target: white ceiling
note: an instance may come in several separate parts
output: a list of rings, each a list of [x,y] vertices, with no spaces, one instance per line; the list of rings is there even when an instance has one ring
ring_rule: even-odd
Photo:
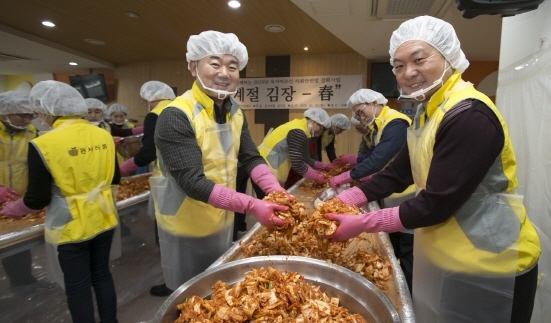
[[[367,59],[376,60],[388,59],[388,44],[391,33],[405,20],[412,16],[396,16],[381,14],[382,7],[388,5],[388,1],[396,1],[405,6],[424,1],[404,0],[400,1],[394,0],[289,0],[296,5],[296,10],[302,10],[335,36]],[[6,60],[0,57],[0,75],[25,74],[37,74],[91,69],[92,68],[113,68],[115,64],[69,48],[70,44],[60,45],[0,24],[0,52],[28,58],[30,60]],[[424,0],[438,6],[437,11],[434,15],[451,23],[455,28],[467,58],[473,61],[498,61],[501,33],[501,16],[480,16],[473,19],[462,18],[460,12],[456,9],[454,0]],[[71,61],[78,61],[80,65],[76,68],[67,64]],[[384,19],[378,19],[375,15],[384,16]],[[246,43],[249,48],[255,44]],[[243,6],[247,6],[247,1],[243,1]]]

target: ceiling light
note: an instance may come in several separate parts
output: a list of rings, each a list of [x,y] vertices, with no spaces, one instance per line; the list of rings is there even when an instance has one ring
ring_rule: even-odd
[[[124,15],[131,18],[138,18],[139,16],[139,15],[133,12],[125,12]]]
[[[308,51],[308,47],[304,47],[304,50],[307,51]]]
[[[239,1],[233,0],[231,1],[229,1],[228,4],[231,8],[239,8],[241,5]]]
[[[276,33],[281,32],[285,30],[285,27],[281,25],[266,25],[265,28],[265,30],[269,32]]]
[[[44,21],[41,23],[45,26],[50,27],[55,27],[55,24],[49,21]]]
[[[86,42],[91,44],[98,45],[105,45],[105,42],[101,40],[93,39],[85,39]]]
[[[70,62],[69,65],[73,65],[74,66],[78,65],[78,63],[74,62]]]

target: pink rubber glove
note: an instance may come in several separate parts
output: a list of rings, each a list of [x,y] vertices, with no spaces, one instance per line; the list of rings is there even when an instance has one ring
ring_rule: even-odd
[[[286,190],[282,187],[273,174],[270,169],[266,164],[260,164],[253,168],[250,174],[251,179],[262,189],[264,193],[268,194],[275,191],[280,191],[285,192]]]
[[[314,164],[314,169],[319,170],[330,170],[334,168],[334,165],[330,164],[326,164],[322,162],[318,161],[315,161]]]
[[[115,148],[118,148],[120,145],[121,138],[119,137],[113,137],[113,141],[114,141]]]
[[[307,170],[306,173],[303,174],[303,177],[314,181],[319,184],[323,184],[327,183],[327,181],[322,173],[319,172],[314,169],[308,165],[305,166],[307,166]]]
[[[28,208],[24,203],[22,198],[19,199],[15,201],[4,203],[4,207],[1,211],[0,209],[0,214],[6,216],[4,217],[13,218],[18,218],[28,214],[35,213],[39,211],[40,210],[36,210]]]
[[[350,175],[350,171],[347,171],[339,175],[332,177],[330,181],[330,185],[333,189],[337,190],[341,185],[349,183],[353,181],[353,180]]]
[[[16,191],[6,187],[0,185],[0,202],[8,201],[10,200],[14,200],[20,197],[21,194]]]
[[[269,228],[284,227],[289,223],[276,216],[274,212],[277,211],[286,212],[288,207],[265,201],[254,198],[245,194],[239,193],[232,189],[227,188],[216,183],[209,197],[208,203],[214,207],[240,213],[248,213],[253,215],[259,223]]]
[[[363,232],[371,233],[380,232],[387,232],[389,233],[403,231],[405,229],[400,220],[399,213],[399,207],[393,207],[358,215],[329,213],[325,214],[325,218],[340,222],[336,230],[332,235],[324,237],[328,239],[332,242],[347,240],[356,236]]]
[[[130,175],[131,172],[136,171],[139,167],[134,162],[134,158],[132,157],[124,162],[119,166],[119,170],[122,176],[126,176]]]
[[[353,187],[342,192],[335,197],[345,204],[355,205],[356,206],[360,206],[366,203],[367,203],[367,199],[365,195],[361,189],[357,187]]]
[[[343,164],[347,164],[356,165],[358,156],[353,154],[345,154],[335,159],[332,163],[335,164],[339,164],[337,163]]]
[[[134,135],[142,134],[143,132],[143,126],[137,126],[133,128],[132,129],[133,136]]]

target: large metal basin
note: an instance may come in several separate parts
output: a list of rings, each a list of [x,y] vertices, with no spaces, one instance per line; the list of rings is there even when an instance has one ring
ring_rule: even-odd
[[[219,280],[232,284],[244,279],[244,274],[254,268],[269,267],[277,269],[298,272],[303,275],[308,282],[319,286],[330,297],[339,297],[340,305],[346,308],[351,313],[358,313],[369,322],[401,322],[399,315],[389,298],[373,284],[359,275],[345,268],[314,259],[294,256],[265,256],[261,257],[254,257],[232,261],[210,269],[193,278],[173,292],[158,311],[152,322],[157,323],[172,323],[180,316],[176,306],[181,303],[187,298],[195,295],[205,298],[212,294],[212,286]]]

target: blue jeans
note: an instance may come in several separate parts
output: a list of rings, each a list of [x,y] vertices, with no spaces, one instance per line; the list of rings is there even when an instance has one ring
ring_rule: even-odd
[[[114,230],[110,230],[100,234],[93,238],[83,242],[63,244],[58,246],[58,257],[61,268],[64,274],[64,280],[66,291],[67,301],[73,322],[77,323],[95,323],[94,310],[91,287],[93,287],[95,292],[99,315],[101,322],[106,323],[110,323],[117,322],[116,315],[116,310],[117,302],[115,289],[112,277],[109,268],[109,256]]]

